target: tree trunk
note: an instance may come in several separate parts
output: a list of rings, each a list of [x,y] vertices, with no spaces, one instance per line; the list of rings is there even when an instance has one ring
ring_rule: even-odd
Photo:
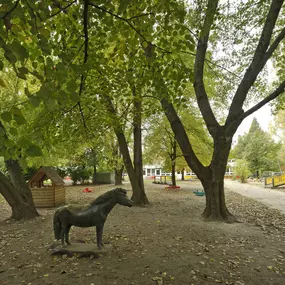
[[[176,182],[175,171],[176,166],[175,168],[175,161],[176,160],[172,161],[172,165],[171,169],[172,175],[171,179],[172,181],[172,186],[176,186]]]
[[[97,169],[95,164],[94,163],[93,168],[92,183],[94,185],[98,184],[97,183],[96,174],[97,176]]]
[[[176,186],[176,176],[175,178],[176,164],[177,148],[177,143],[175,139],[175,137],[173,143],[172,147],[171,164],[172,180],[172,186]]]
[[[30,205],[26,202],[25,201],[23,197],[24,194],[17,189],[1,171],[0,173],[0,192],[8,203],[12,209],[12,213],[11,218],[17,220],[25,219],[25,220],[34,218],[38,216],[38,214],[35,208]]]
[[[214,141],[214,151],[211,163],[208,168],[210,171],[210,175],[205,176],[201,180],[206,196],[206,207],[202,215],[208,220],[216,220],[220,221],[233,222],[237,220],[228,210],[225,203],[224,182],[224,176],[226,171],[226,167],[231,145],[231,140],[225,137],[224,133],[220,132],[216,137]]]
[[[122,185],[122,176],[124,167],[119,168],[121,169],[115,169],[115,185]]]
[[[181,180],[184,181],[185,180],[184,173],[185,169],[183,168],[181,172]]]
[[[128,174],[132,186],[133,194],[132,199],[135,205],[142,205],[147,204],[149,203],[144,191],[141,190],[140,185],[136,177],[136,174],[134,170],[127,143],[124,134],[115,130],[118,139],[120,150],[122,154],[124,163],[124,165]]]
[[[129,177],[131,184],[133,192],[133,194],[132,199],[135,205],[144,205],[149,203],[143,188],[142,190],[139,181],[137,180],[136,173],[133,166],[129,151],[128,145],[123,131],[119,121],[116,116],[116,112],[111,100],[107,97],[101,97],[102,99],[105,103],[108,110],[113,117],[113,126],[118,142],[121,154],[122,154],[123,158],[124,165]]]
[[[220,178],[222,179],[206,181],[201,181],[204,188],[204,190],[206,194],[206,206],[202,215],[205,219],[215,221],[221,221],[232,222],[236,221],[235,217],[229,212],[227,208],[225,203],[224,184],[224,177]]]
[[[21,194],[22,200],[32,208],[37,215],[38,216],[39,215],[36,210],[33,199],[31,191],[25,180],[23,173],[18,161],[13,159],[9,159],[4,162],[9,173],[10,177],[12,183],[15,187]]]
[[[188,165],[195,173],[202,183],[206,196],[206,206],[202,216],[209,220],[222,220],[228,222],[236,221],[235,217],[229,212],[225,205],[224,182],[223,182],[226,169],[227,161],[231,146],[232,138],[233,134],[228,136],[225,129],[221,127],[217,131],[214,138],[214,150],[211,164],[207,167],[203,166],[195,154],[190,143],[189,139],[181,122],[172,104],[170,104],[167,100],[163,99],[161,103],[167,117],[170,123],[176,139],[180,147]]]
[[[138,201],[135,203],[142,204],[147,204],[149,203],[145,193],[143,177],[143,173],[142,150],[142,140],[141,119],[142,107],[141,98],[134,98],[134,113],[133,126],[134,148],[134,170],[136,178],[140,187],[140,192],[136,191],[133,192],[132,199],[134,201]],[[135,90],[133,87],[133,93],[135,96]]]

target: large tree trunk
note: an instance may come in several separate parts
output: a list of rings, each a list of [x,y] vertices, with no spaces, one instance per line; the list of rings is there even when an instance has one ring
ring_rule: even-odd
[[[119,169],[116,168],[115,171],[115,185],[122,185],[122,176],[124,167],[123,166]]]
[[[23,191],[21,192],[16,188],[2,172],[0,172],[0,192],[3,196],[10,206],[12,210],[12,213],[11,218],[17,220],[26,219],[30,219],[34,218],[38,216],[38,214],[35,208],[28,204],[23,197],[24,195]]]
[[[134,98],[134,113],[133,126],[134,148],[134,169],[137,182],[138,181],[140,188],[140,192],[136,191],[137,192],[133,192],[132,199],[134,201],[138,201],[135,203],[142,204],[147,204],[149,203],[145,193],[143,177],[143,173],[142,150],[142,140],[141,119],[142,107],[141,98]],[[133,87],[133,93],[135,96],[135,91]]]
[[[17,160],[10,159],[5,161],[5,164],[10,176],[11,181],[12,183],[21,194],[25,202],[31,206],[31,207],[35,208],[31,191],[26,182],[21,168]]]
[[[235,217],[229,212],[227,208],[225,203],[224,182],[224,176],[226,171],[226,167],[231,145],[231,139],[225,137],[224,133],[220,132],[216,137],[214,141],[214,151],[211,163],[209,167],[210,175],[204,176],[204,178],[200,179],[204,188],[206,195],[206,205],[205,209],[203,213],[203,217],[209,220],[217,220],[229,222],[233,222],[236,221]]]
[[[206,207],[203,213],[204,217],[209,220],[222,220],[228,222],[235,221],[235,218],[229,212],[226,207],[225,202],[224,185],[223,181],[232,140],[232,136],[227,136],[225,131],[223,128],[219,128],[214,139],[214,150],[211,164],[207,167],[203,166],[195,154],[192,148],[184,128],[172,104],[163,99],[161,103],[165,111],[165,113],[171,125],[172,129],[175,134],[176,139],[183,153],[183,155],[188,165],[195,173],[202,183],[206,196]]]
[[[229,212],[227,208],[225,203],[224,184],[224,179],[222,176],[222,178],[218,180],[202,181],[202,185],[203,185],[205,193],[206,193],[206,206],[202,215],[206,220],[221,221],[232,222],[236,221],[235,217]]]

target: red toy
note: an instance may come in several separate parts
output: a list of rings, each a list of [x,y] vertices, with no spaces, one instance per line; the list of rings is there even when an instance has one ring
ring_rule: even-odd
[[[88,188],[86,188],[82,191],[85,193],[89,193],[93,191],[91,190],[87,187]]]

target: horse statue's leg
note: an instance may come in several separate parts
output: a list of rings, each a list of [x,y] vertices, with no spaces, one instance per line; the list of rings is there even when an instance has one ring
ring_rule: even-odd
[[[69,241],[69,232],[72,225],[68,225],[65,230],[65,240],[66,244],[70,245],[71,243]]]
[[[103,249],[102,248],[104,245],[102,241],[103,230],[104,224],[103,224],[99,226],[96,226],[97,242],[97,246],[99,249]]]
[[[65,232],[65,228],[62,224],[60,235],[61,241],[61,245],[64,246],[64,240]]]

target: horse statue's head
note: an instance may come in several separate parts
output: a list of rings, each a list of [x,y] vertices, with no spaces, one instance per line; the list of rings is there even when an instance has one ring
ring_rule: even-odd
[[[107,202],[108,200],[112,200],[115,199],[118,204],[125,206],[132,207],[133,205],[133,201],[127,196],[127,192],[125,189],[121,188],[116,188],[105,193],[100,196],[91,203],[91,205],[98,205]]]

